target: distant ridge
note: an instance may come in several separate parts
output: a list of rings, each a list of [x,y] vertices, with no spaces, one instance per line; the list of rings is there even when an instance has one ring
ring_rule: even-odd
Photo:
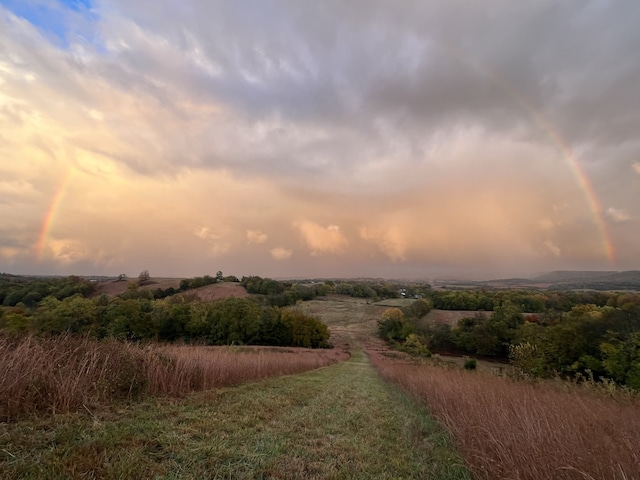
[[[631,270],[629,271],[555,271],[536,277],[533,281],[537,282],[551,284],[554,288],[573,289],[614,290],[640,290],[640,270]]]
[[[583,271],[561,270],[549,272],[533,278],[535,280],[541,282],[547,282],[551,283],[573,281],[579,281],[600,279],[614,276],[624,272],[612,271]]]
[[[494,288],[499,289],[508,288],[574,290],[622,291],[627,290],[640,291],[640,270],[618,271],[579,271],[560,270],[546,273],[530,278],[510,278],[486,280],[482,281],[476,280],[438,280],[434,282],[436,286],[452,288]]]

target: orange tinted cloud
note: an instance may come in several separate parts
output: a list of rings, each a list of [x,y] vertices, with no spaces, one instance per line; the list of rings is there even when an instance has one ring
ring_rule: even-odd
[[[325,253],[342,254],[349,243],[338,225],[330,225],[323,227],[311,221],[303,221],[296,225],[300,232],[312,255],[316,255]]]

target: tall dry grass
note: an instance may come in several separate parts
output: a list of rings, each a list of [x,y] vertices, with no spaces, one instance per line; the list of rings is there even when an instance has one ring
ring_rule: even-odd
[[[71,411],[107,403],[116,399],[133,398],[146,394],[159,395],[183,395],[192,391],[210,389],[278,375],[297,373],[334,363],[347,357],[344,352],[334,350],[276,349],[189,346],[153,345],[142,346],[111,340],[98,341],[93,339],[61,336],[48,338],[25,337],[21,338],[0,337],[0,421],[12,420],[29,413],[46,412],[58,413]]]
[[[640,479],[640,402],[631,395],[616,395],[608,398],[603,393],[583,387],[543,383],[519,382],[478,372],[469,372],[426,365],[413,365],[392,360],[376,352],[371,352],[372,361],[384,378],[395,383],[425,402],[431,413],[439,419],[453,435],[467,464],[477,479],[532,479]]]
[[[275,376],[299,373],[331,364],[347,359],[348,355],[342,350],[312,350],[300,348],[250,347],[221,347],[154,345],[144,349],[145,356],[149,359],[143,366],[144,376],[147,382],[146,392],[156,395],[182,395],[195,390],[206,390]]]

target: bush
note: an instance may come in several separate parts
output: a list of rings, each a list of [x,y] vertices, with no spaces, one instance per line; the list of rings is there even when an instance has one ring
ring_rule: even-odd
[[[474,359],[467,358],[464,363],[463,368],[466,370],[475,370],[477,367],[477,361]]]
[[[391,341],[403,341],[410,335],[416,333],[413,327],[404,317],[404,313],[399,308],[393,307],[385,310],[378,322],[378,333],[381,338]]]
[[[402,350],[412,355],[423,357],[430,357],[431,353],[425,344],[422,338],[416,334],[412,333],[406,339],[402,346]]]

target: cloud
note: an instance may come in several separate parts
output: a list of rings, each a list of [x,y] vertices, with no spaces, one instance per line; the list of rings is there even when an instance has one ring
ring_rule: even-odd
[[[232,249],[232,244],[228,242],[222,242],[220,243],[216,243],[210,246],[207,251],[210,257],[218,257],[226,254]]]
[[[209,240],[214,241],[219,240],[227,235],[229,231],[229,227],[219,227],[218,231],[214,232],[209,227],[203,226],[199,226],[194,230],[194,234],[199,238],[205,240]]]
[[[8,181],[0,181],[0,194],[3,198],[26,199],[35,195],[36,191],[33,185],[27,181],[21,180]]]
[[[47,244],[47,247],[43,255],[52,258],[55,262],[67,265],[75,263],[85,259],[89,256],[89,248],[80,241],[73,239],[60,239],[50,238]]]
[[[292,256],[293,252],[290,250],[285,248],[279,247],[276,248],[272,249],[271,248],[270,253],[272,258],[279,261],[288,259]]]
[[[208,242],[208,246],[206,248],[206,254],[210,257],[219,257],[225,255],[231,250],[233,245],[229,240],[231,229],[227,226],[220,226],[214,231],[208,227],[204,226],[199,226],[195,229],[194,233],[197,237]]]
[[[549,252],[556,257],[560,257],[562,252],[560,248],[551,241],[549,240],[548,240],[544,242],[544,245]]]
[[[602,205],[616,205],[605,212],[620,268],[637,268],[640,247],[627,239],[640,235],[638,219],[637,178],[628,169],[640,174],[640,142],[636,141],[640,112],[629,99],[640,96],[640,64],[634,61],[640,34],[632,21],[640,10],[633,2],[477,2],[472,4],[411,0],[397,4],[372,0],[364,10],[355,2],[309,3],[275,0],[268,9],[248,10],[236,2],[171,1],[161,10],[150,0],[112,0],[75,13],[56,2],[49,24],[28,11],[32,2],[3,2],[0,14],[0,159],[0,244],[17,269],[34,272],[82,269],[108,271],[126,268],[181,274],[203,274],[205,269],[274,275],[314,276],[314,272],[350,276],[362,272],[389,275],[452,268],[498,268],[501,262],[513,269],[569,267],[609,268],[603,238],[575,169],[577,164]],[[39,261],[25,245],[34,245],[65,174],[74,171],[51,222],[54,241]],[[312,253],[274,266],[273,258],[301,246]]]
[[[247,244],[261,244],[267,241],[268,236],[259,230],[247,230],[246,232]]]
[[[366,241],[372,242],[377,245],[379,249],[393,261],[402,261],[406,260],[406,252],[407,248],[406,241],[402,232],[398,227],[392,227],[384,231],[376,230],[365,227],[361,227],[360,232],[360,237]]]
[[[23,249],[17,247],[5,246],[0,246],[0,256],[7,260],[11,260],[25,253]]]
[[[613,207],[609,207],[606,211],[607,217],[612,221],[618,223],[622,223],[627,221],[631,218],[629,214],[622,210]]]
[[[330,225],[326,227],[322,227],[316,223],[309,221],[302,221],[297,226],[312,255],[316,255],[324,253],[328,253],[339,254],[343,253],[348,244],[348,241],[341,231],[339,226],[335,225]]]
[[[554,221],[548,218],[542,218],[538,220],[538,222],[539,228],[544,231],[548,231],[552,230],[555,226]]]

